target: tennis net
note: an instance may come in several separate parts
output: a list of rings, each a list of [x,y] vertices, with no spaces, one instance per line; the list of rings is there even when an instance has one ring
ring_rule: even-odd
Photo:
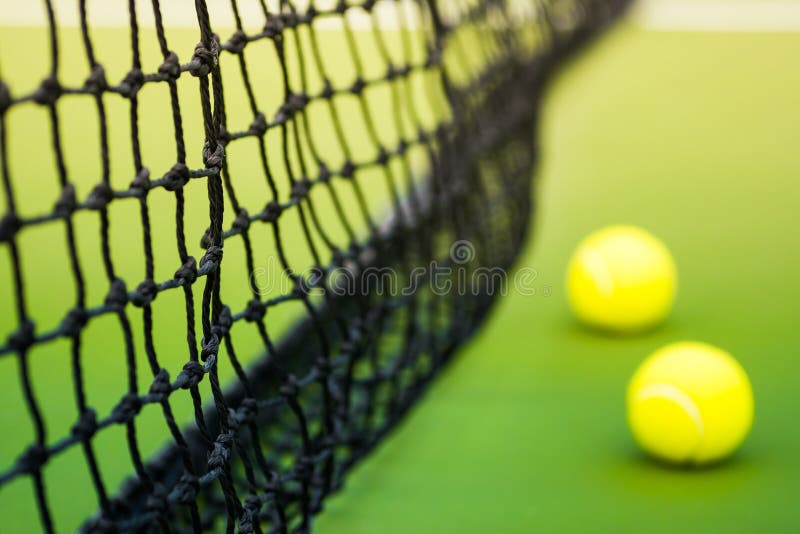
[[[4,387],[16,384],[10,409],[26,412],[25,444],[0,469],[0,489],[22,486],[43,530],[203,532],[307,532],[327,495],[340,488],[347,472],[398,423],[461,344],[477,329],[500,292],[494,275],[509,269],[525,240],[533,208],[531,174],[537,158],[535,129],[542,88],[550,72],[578,45],[604,28],[625,6],[625,0],[420,0],[197,2],[180,7],[133,1],[120,4],[127,53],[114,55],[100,43],[106,34],[92,23],[107,10],[82,0],[75,6],[47,0],[42,15],[49,64],[34,88],[18,89],[14,71],[0,63],[0,168],[3,208],[0,239],[6,341],[0,343]],[[41,386],[44,364],[33,363],[46,345],[68,373],[60,378],[71,399],[69,417],[48,407],[61,397]],[[76,524],[62,511],[81,491],[52,466],[67,455],[85,479],[91,507]],[[34,186],[21,169],[46,153],[51,190]],[[34,156],[14,140],[25,130],[19,120],[43,127]],[[59,232],[63,254],[50,253],[46,242],[30,237],[46,226]],[[68,289],[43,296],[35,281],[41,269]],[[169,28],[173,14],[197,42],[189,49]],[[79,115],[80,130],[65,126],[71,112]],[[96,366],[112,377],[89,378]],[[65,39],[72,23],[76,39]]]

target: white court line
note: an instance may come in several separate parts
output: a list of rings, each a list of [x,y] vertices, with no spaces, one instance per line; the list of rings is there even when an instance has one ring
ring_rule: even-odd
[[[418,8],[413,0],[394,0],[390,1],[378,1],[374,9],[374,17],[360,9],[352,9],[347,12],[348,25],[353,29],[370,29],[376,21],[381,29],[397,29],[402,21],[404,27],[415,27],[419,25]],[[48,25],[44,3],[40,0],[0,0],[0,27],[40,27]],[[87,11],[90,28],[128,28],[130,24],[127,0],[87,0]],[[162,0],[160,7],[165,27],[197,29],[197,22],[193,0]],[[214,29],[231,29],[236,27],[229,0],[205,0]],[[78,0],[51,0],[59,27],[76,27],[80,26]],[[240,0],[237,5],[245,27],[262,26],[265,19],[258,0]],[[140,28],[154,28],[154,18],[151,0],[135,0],[137,16]],[[341,28],[343,23],[340,17],[321,17],[314,24],[319,28]],[[335,8],[338,0],[313,0],[316,10],[331,10]],[[312,0],[292,0],[299,13],[305,12]],[[266,0],[267,6],[271,12],[277,12],[279,8],[278,0]],[[404,10],[404,18],[398,17],[398,9]]]
[[[358,7],[348,9],[344,18],[337,16],[316,17],[314,24],[319,29],[342,29],[345,21],[352,30],[369,30],[376,26],[381,30],[417,29],[423,26],[420,4],[417,0],[378,0],[370,13]],[[47,25],[47,16],[44,4],[41,0],[0,0],[0,27],[41,27]],[[88,25],[93,28],[101,27],[127,29],[130,24],[126,0],[87,0]],[[198,28],[193,0],[163,0],[159,5],[165,28]],[[229,0],[205,0],[214,30],[236,27]],[[76,27],[80,26],[78,0],[51,0],[58,27]],[[512,23],[526,24],[536,21],[538,4],[531,0],[506,0]],[[238,0],[237,5],[245,28],[252,30],[263,25],[265,19],[259,0]],[[135,0],[137,18],[140,28],[151,28],[155,25],[151,0]],[[339,0],[290,0],[299,13],[305,13],[312,2],[317,11],[334,11]],[[440,15],[445,22],[457,20],[464,6],[456,0],[440,0]],[[269,11],[274,13],[279,11],[280,0],[265,0]],[[504,20],[489,18],[489,24],[507,24]],[[351,0],[348,4],[358,4],[357,0]]]
[[[661,31],[719,32],[800,32],[800,0],[638,0],[634,5],[628,18],[634,25],[648,30]],[[44,26],[46,22],[43,2],[34,0],[0,0],[0,26]],[[87,0],[91,27],[127,28],[129,24],[126,0]],[[348,13],[348,22],[352,29],[370,28],[375,21],[381,29],[395,29],[398,25],[397,6],[395,2],[378,2],[374,19],[363,11],[355,10]],[[166,0],[161,2],[162,14],[167,27],[196,28],[197,22],[193,12],[193,0]],[[222,29],[235,27],[228,0],[206,0],[214,27]],[[59,26],[70,27],[79,26],[77,0],[52,0]],[[260,21],[264,18],[256,0],[240,0],[238,4],[244,21]],[[534,6],[527,0],[511,0],[509,4],[515,11],[515,19],[521,23],[536,20],[536,12],[520,8]],[[153,16],[150,0],[135,0],[141,27],[153,27]],[[412,28],[419,24],[419,16],[413,0],[399,0],[406,14],[406,27]],[[318,20],[319,27],[341,27],[342,19],[330,18]],[[338,0],[312,0],[318,9],[332,8]],[[294,0],[295,4],[302,13],[311,0]],[[277,10],[278,0],[266,0],[270,9]]]
[[[800,1],[702,1],[639,0],[632,8],[631,18],[635,24],[648,30],[661,31],[725,32],[800,32]]]

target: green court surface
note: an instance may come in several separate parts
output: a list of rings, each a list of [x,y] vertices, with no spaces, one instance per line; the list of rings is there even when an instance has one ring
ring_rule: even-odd
[[[535,239],[517,264],[536,268],[543,295],[505,297],[486,326],[435,385],[402,427],[352,475],[343,493],[329,501],[316,526],[321,533],[651,532],[790,532],[800,526],[800,430],[796,422],[800,396],[800,280],[797,275],[800,253],[797,215],[800,211],[800,64],[795,60],[800,34],[648,32],[625,22],[564,71],[548,94],[541,131],[544,151]],[[750,437],[732,461],[702,471],[665,468],[641,456],[626,429],[624,406],[625,383],[644,356],[665,343],[685,339],[703,340],[730,350],[747,369],[754,387],[757,417]],[[582,330],[570,319],[562,289],[564,269],[572,247],[588,232],[611,223],[641,224],[665,240],[676,257],[681,282],[676,307],[668,323],[651,334],[630,338],[613,338]]]
[[[523,296],[511,286],[484,328],[441,377],[407,420],[349,478],[342,493],[328,500],[315,526],[321,534],[574,531],[788,531],[799,525],[800,437],[795,411],[800,404],[800,278],[800,238],[795,225],[800,206],[800,64],[796,59],[800,33],[653,32],[625,20],[567,67],[550,88],[544,107],[535,232],[516,266],[536,269],[535,295]],[[705,340],[732,352],[749,372],[756,396],[756,422],[751,436],[732,461],[700,471],[668,469],[643,458],[628,435],[624,415],[624,385],[640,361],[658,346],[681,339]],[[627,339],[584,331],[568,316],[562,278],[571,249],[588,232],[613,222],[641,225],[665,240],[677,259],[680,281],[677,305],[667,324],[652,333]],[[21,213],[31,217],[50,210],[59,193],[44,109],[31,105],[10,111],[12,167]],[[47,266],[68,264],[63,226],[47,225],[20,233],[32,312],[43,329],[54,327],[73,303],[72,278]],[[67,434],[77,415],[66,339],[30,351],[35,394],[48,398],[43,413],[53,441]],[[120,333],[104,318],[87,328],[85,379],[98,414],[108,414],[125,388]],[[60,107],[67,165],[81,199],[87,195],[100,173],[95,109],[89,96]],[[73,449],[51,462],[46,477],[57,523],[74,526],[98,507],[80,451]],[[34,437],[21,395],[16,358],[0,358],[0,428],[9,429],[0,441],[0,469],[7,468]],[[24,28],[4,28],[0,34],[0,74],[14,73],[18,94],[37,86],[47,68],[46,35],[42,29],[27,43],[29,55],[13,53],[31,31]],[[167,92],[147,87],[141,94],[142,151],[149,167],[163,170],[175,162],[171,130],[163,127]],[[132,199],[111,206],[113,255],[123,279],[143,279],[138,204]],[[163,366],[176,371],[186,360],[184,335],[173,335],[184,320],[180,295],[162,295],[155,343]],[[176,267],[173,196],[152,194],[150,200],[155,231],[156,279],[170,279]],[[101,302],[107,290],[97,247],[98,218],[85,214],[75,216],[90,305]],[[0,532],[26,532],[36,514],[30,480],[21,478],[0,490]],[[232,172],[245,208],[259,210],[268,194],[260,173],[257,145],[242,142],[236,149]],[[109,101],[113,185],[127,188],[132,170],[126,101]],[[132,471],[121,427],[114,427],[94,440],[107,485],[115,489]],[[114,56],[130,57],[128,34],[103,27],[93,34],[107,43],[99,52],[112,80],[122,79],[129,66]],[[179,81],[188,147],[202,146],[203,133],[195,80]],[[269,76],[278,68],[272,50],[255,47],[264,68],[251,70],[264,109],[273,109],[283,100]],[[152,405],[137,421],[144,455],[151,455],[165,443],[162,414]],[[204,184],[190,184],[185,194],[203,208],[187,213],[187,238],[196,256],[207,219]],[[7,256],[0,260],[0,340],[16,328]],[[225,80],[230,124],[243,131],[250,121],[242,86]],[[343,87],[350,82],[341,35],[331,32],[322,46]],[[364,177],[372,215],[380,218],[388,198],[383,182]],[[86,59],[78,54],[62,56],[62,80],[82,83]],[[347,130],[359,160],[372,158],[361,122]],[[328,123],[318,127],[321,151],[333,161],[342,162]],[[196,33],[179,29],[169,35],[175,50],[193,50]],[[160,60],[153,33],[143,30],[144,63],[156,66]],[[237,339],[241,355],[258,355],[259,341],[254,331]],[[288,306],[269,323],[279,333],[301,310]],[[250,296],[244,285],[225,294],[232,308],[242,308]],[[74,27],[59,34],[65,49],[82,50]],[[376,125],[388,146],[397,132],[380,113]],[[191,421],[191,404],[186,397],[174,405],[179,420]],[[243,251],[234,247],[225,249],[227,265],[243,264]],[[365,54],[365,70],[381,76],[381,59]],[[298,239],[287,250],[300,265],[308,260]],[[373,109],[384,108],[389,94],[379,91],[370,97]],[[254,245],[265,255],[275,247],[268,235]],[[269,157],[279,161],[280,146],[267,136]],[[189,153],[189,167],[203,167],[199,149]],[[354,102],[341,102],[351,118],[359,116]],[[137,359],[146,368],[141,339],[137,337]],[[224,271],[235,282],[245,268]],[[371,50],[371,44],[356,34],[359,48]],[[322,125],[323,114],[310,110],[311,119]],[[341,190],[344,201],[353,204],[352,192]],[[322,217],[334,213],[330,205],[320,208]],[[422,110],[432,123],[437,110]],[[410,93],[422,93],[420,79]]]

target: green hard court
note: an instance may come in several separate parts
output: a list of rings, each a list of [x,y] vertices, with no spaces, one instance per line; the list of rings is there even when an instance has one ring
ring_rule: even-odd
[[[536,273],[532,295],[510,289],[477,337],[464,349],[405,422],[350,476],[343,492],[327,501],[314,527],[321,533],[601,531],[788,531],[800,521],[796,500],[800,477],[800,432],[796,424],[800,339],[798,319],[800,242],[795,223],[800,204],[800,98],[800,67],[795,60],[800,31],[649,29],[633,16],[621,22],[562,70],[547,92],[540,131],[543,158],[537,173],[537,215],[530,242],[516,265]],[[624,422],[625,383],[641,360],[661,345],[685,338],[714,343],[735,355],[751,376],[756,400],[756,419],[750,438],[729,462],[704,470],[673,469],[654,463],[637,451]],[[563,273],[572,248],[591,230],[613,223],[640,224],[664,240],[675,255],[680,277],[676,308],[666,324],[649,334],[623,338],[586,331],[571,320],[564,296]],[[32,353],[32,370],[38,394],[51,396],[46,418],[55,437],[68,432],[76,413],[68,361],[58,358],[69,346],[59,340]],[[27,190],[21,209],[34,213],[56,200],[47,132],[29,125],[46,112],[32,108],[17,120],[14,164],[45,184]],[[47,297],[73,291],[67,276],[42,267],[45,257],[64,264],[63,228],[28,233],[34,307],[41,322],[53,324],[65,313]],[[81,455],[73,449],[52,464],[51,492],[72,492],[70,504],[60,499],[53,512],[59,522],[75,526],[97,507]],[[32,428],[20,398],[15,359],[0,359],[0,420],[4,429],[0,458],[3,469],[32,438]],[[121,341],[102,321],[87,331],[85,350],[97,355],[85,368],[99,411],[110,411],[125,383],[107,349]],[[26,88],[38,84],[47,53],[44,32],[32,46],[27,28],[15,27],[0,31],[0,73],[14,72]],[[0,491],[1,532],[23,532],[36,512],[26,480]],[[109,484],[119,484],[131,470],[121,430],[98,437],[97,448]],[[89,142],[74,134],[65,138],[71,169],[94,176],[99,171]],[[146,158],[155,169],[172,164],[169,131],[142,140]],[[126,132],[112,128],[112,176],[129,181]],[[131,202],[111,215],[132,224],[112,224],[113,239],[139,238],[137,206]],[[143,453],[151,454],[161,447],[158,410],[142,412]],[[3,338],[13,328],[9,269],[2,262],[0,310]],[[164,366],[180,367],[183,338],[160,334],[157,340]],[[162,94],[142,97],[142,119],[154,133],[166,99]],[[64,128],[74,132],[92,111],[89,101],[62,108]],[[135,250],[116,249],[126,279],[141,279],[142,267]],[[127,36],[108,30],[105,56],[129,53]],[[387,195],[376,179],[368,193],[377,218]],[[7,53],[22,31],[29,37],[30,57]],[[189,146],[203,142],[199,116],[186,125]],[[261,185],[242,180],[245,198],[262,199]],[[194,33],[173,33],[184,51],[195,43]],[[333,36],[327,46],[333,63],[345,45]],[[174,260],[155,264],[161,279],[172,275]],[[104,283],[89,286],[89,300],[103,299]],[[169,225],[174,205],[152,215]],[[274,319],[279,332],[300,309]],[[174,247],[167,236],[156,236],[158,250]],[[175,410],[189,421],[191,407],[188,401]],[[65,30],[60,38],[77,44],[78,33]],[[94,235],[97,223],[87,217],[85,233]],[[65,64],[83,64],[83,57],[64,57]],[[191,110],[193,86],[184,93]],[[200,186],[186,195],[206,195]],[[187,214],[200,222],[205,213]],[[198,242],[203,227],[189,238]]]

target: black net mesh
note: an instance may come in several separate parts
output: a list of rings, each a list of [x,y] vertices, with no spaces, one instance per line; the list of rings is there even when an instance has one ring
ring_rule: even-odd
[[[542,81],[568,51],[601,28],[624,7],[624,0],[380,0],[325,2],[229,2],[221,24],[203,0],[180,7],[193,42],[171,34],[158,1],[121,4],[126,29],[113,31],[127,44],[124,56],[101,43],[116,37],[92,26],[92,9],[82,0],[71,6],[74,40],[51,2],[44,3],[43,26],[48,49],[36,50],[49,61],[31,90],[16,87],[15,72],[0,63],[0,167],[3,208],[0,235],[3,340],[0,349],[4,410],[23,413],[26,426],[3,441],[0,492],[23,496],[2,505],[3,515],[25,514],[33,530],[146,531],[304,532],[326,496],[340,487],[345,473],[392,429],[458,347],[479,326],[504,282],[500,279],[523,244],[532,210],[531,173],[536,157],[534,131]],[[41,270],[62,289],[43,295],[38,282]],[[68,456],[74,476],[57,466]]]

